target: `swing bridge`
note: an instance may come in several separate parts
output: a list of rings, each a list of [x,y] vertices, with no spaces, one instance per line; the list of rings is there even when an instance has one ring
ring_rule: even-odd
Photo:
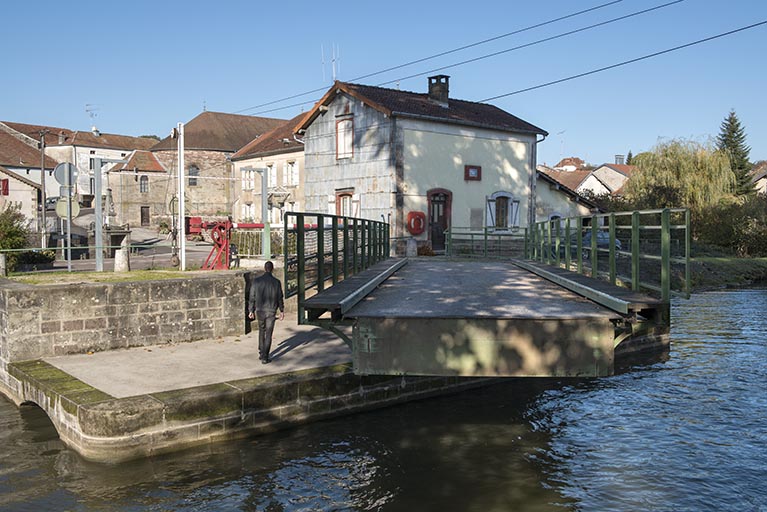
[[[614,374],[616,358],[643,351],[667,350],[672,295],[690,296],[690,218],[687,209],[666,209],[603,214],[545,221],[517,230],[449,228],[445,231],[445,254],[435,257],[393,257],[389,226],[386,222],[312,213],[290,212],[284,216],[285,297],[297,297],[299,323],[317,325],[335,332],[351,347],[354,371],[361,375],[396,375],[546,377],[594,377]]]

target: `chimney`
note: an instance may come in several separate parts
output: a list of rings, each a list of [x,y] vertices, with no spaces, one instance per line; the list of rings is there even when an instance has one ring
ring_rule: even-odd
[[[624,165],[625,161],[624,155],[620,155],[619,153],[619,155],[615,155],[615,164],[618,165]]]
[[[429,99],[443,107],[448,108],[449,84],[449,76],[445,75],[437,75],[428,78],[429,90]]]

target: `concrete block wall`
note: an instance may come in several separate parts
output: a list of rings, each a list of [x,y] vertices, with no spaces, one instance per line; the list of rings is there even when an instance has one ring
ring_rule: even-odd
[[[0,281],[0,361],[4,367],[6,363],[74,353],[199,340],[245,333],[245,300],[246,281],[250,276],[245,272],[219,272],[175,279],[126,282],[37,285],[23,285],[5,280]]]

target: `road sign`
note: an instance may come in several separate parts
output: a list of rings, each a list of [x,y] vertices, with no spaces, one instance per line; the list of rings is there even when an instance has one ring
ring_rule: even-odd
[[[58,164],[54,169],[54,176],[57,182],[62,185],[67,185],[67,173],[69,173],[69,185],[74,186],[77,175],[77,168],[71,163],[64,162]]]
[[[55,210],[58,216],[62,218],[66,218],[67,214],[67,197],[60,197],[56,203]],[[71,206],[71,211],[72,217],[77,217],[80,212],[80,207],[78,201],[72,201]]]

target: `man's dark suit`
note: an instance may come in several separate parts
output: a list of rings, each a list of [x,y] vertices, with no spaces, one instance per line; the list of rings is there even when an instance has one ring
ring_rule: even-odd
[[[268,362],[277,310],[284,313],[284,304],[282,287],[280,281],[269,272],[265,272],[263,275],[253,280],[250,291],[248,306],[249,313],[254,313],[258,320],[259,330],[259,358],[263,361]]]

